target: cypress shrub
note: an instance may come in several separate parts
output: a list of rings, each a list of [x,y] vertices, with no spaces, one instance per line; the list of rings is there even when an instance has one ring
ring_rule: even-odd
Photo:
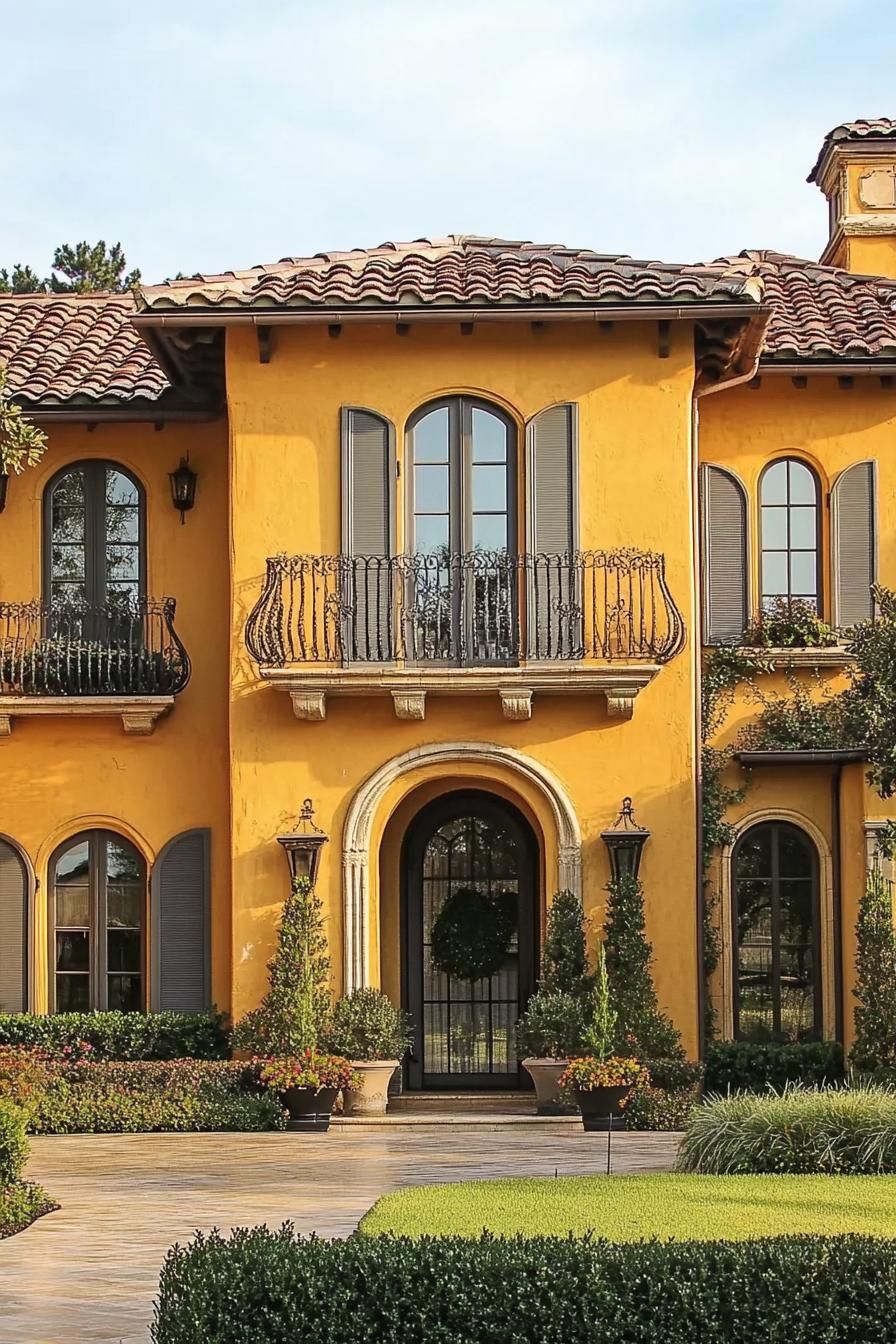
[[[850,1056],[850,1063],[857,1070],[870,1073],[896,1070],[896,929],[893,922],[893,901],[891,883],[875,868],[869,875],[860,903],[856,929],[856,985],[853,992],[857,1002],[855,1013],[855,1040]]]
[[[581,1239],[352,1238],[344,1242],[299,1238],[288,1224],[279,1230],[238,1228],[227,1239],[215,1231],[169,1251],[162,1270],[151,1333],[154,1344],[392,1344],[692,1344],[696,1338],[734,1344],[889,1344],[896,1312],[896,1260],[892,1242],[859,1236],[771,1238],[745,1242],[611,1243]]]

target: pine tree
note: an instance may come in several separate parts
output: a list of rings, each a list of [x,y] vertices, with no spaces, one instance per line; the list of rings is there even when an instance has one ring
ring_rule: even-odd
[[[666,1015],[660,1011],[651,971],[652,947],[646,937],[643,891],[640,881],[626,874],[609,882],[604,947],[612,1000],[617,1016],[617,1048],[623,1053],[632,1054],[642,1060],[683,1059],[684,1052],[679,1033]]]
[[[853,992],[857,1002],[855,1013],[855,1040],[849,1059],[853,1067],[865,1073],[879,1069],[896,1070],[896,934],[894,930],[891,885],[876,866],[869,875],[860,903],[856,929],[856,984]]]
[[[543,945],[541,976],[539,988],[541,993],[564,993],[583,1000],[590,996],[593,986],[593,978],[588,972],[588,965],[583,910],[580,898],[570,890],[564,890],[555,894],[548,910],[545,936]]]
[[[289,1056],[317,1047],[319,1037],[325,1030],[330,1015],[329,966],[321,903],[307,878],[296,878],[283,908],[276,951],[268,964],[269,988],[261,1003],[238,1024],[234,1033],[234,1043],[237,1047],[268,1055]]]
[[[59,246],[55,250],[52,263],[53,273],[44,279],[29,265],[16,262],[11,273],[6,269],[0,269],[0,293],[26,294],[33,293],[90,293],[100,291],[123,292],[134,288],[140,283],[141,275],[139,270],[126,271],[126,258],[120,243],[109,246],[101,239],[95,245],[84,241]]]

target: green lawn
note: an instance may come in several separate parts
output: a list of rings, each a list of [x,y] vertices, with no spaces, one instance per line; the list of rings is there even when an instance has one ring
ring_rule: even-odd
[[[410,1188],[381,1198],[363,1218],[360,1229],[363,1234],[444,1235],[478,1236],[485,1229],[497,1235],[583,1235],[590,1232],[617,1242],[656,1237],[660,1239],[738,1240],[789,1233],[832,1234],[850,1232],[896,1238],[896,1176],[713,1176],[678,1174],[653,1175],[505,1179]]]

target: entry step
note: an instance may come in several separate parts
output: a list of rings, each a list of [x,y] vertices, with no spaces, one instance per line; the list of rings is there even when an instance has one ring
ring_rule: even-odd
[[[521,1113],[535,1115],[535,1092],[489,1092],[473,1093],[405,1092],[389,1099],[389,1114],[456,1112],[497,1113]]]

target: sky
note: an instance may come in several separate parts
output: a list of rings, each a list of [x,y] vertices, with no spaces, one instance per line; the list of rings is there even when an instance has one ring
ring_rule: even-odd
[[[56,244],[84,239],[118,241],[149,283],[177,273],[215,272],[298,255],[459,232],[552,242],[672,261],[696,261],[760,246],[817,258],[826,239],[826,208],[817,188],[804,182],[825,132],[843,120],[896,114],[896,12],[878,0],[721,0],[449,0],[342,0],[338,3],[274,0],[153,0],[152,4],[101,0],[0,0],[0,267],[23,261],[46,273]]]

